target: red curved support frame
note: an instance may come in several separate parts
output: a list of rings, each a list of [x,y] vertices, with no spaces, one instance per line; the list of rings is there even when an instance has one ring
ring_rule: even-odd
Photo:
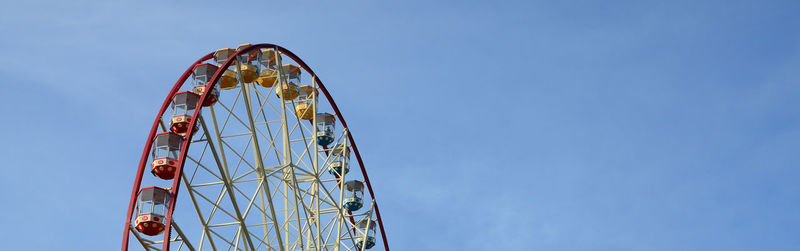
[[[144,148],[131,195],[125,223],[122,247],[121,251],[128,251],[130,224],[135,206],[138,192],[140,188],[144,172],[147,165],[148,156],[151,151],[153,141],[164,113],[169,106],[173,96],[183,85],[192,73],[194,66],[212,58],[213,52],[202,57],[189,67],[177,81],[165,99],[154,122]],[[292,59],[312,76],[332,107],[344,129],[348,128],[346,122],[332,97],[320,79],[306,63],[292,52],[278,45],[263,43],[249,46],[243,49],[239,50],[221,65],[210,81],[211,85],[206,89],[212,91],[224,72],[233,62],[238,55],[257,49],[273,49]],[[361,156],[355,143],[352,133],[348,129],[348,139],[358,162],[370,195],[373,199],[377,222],[380,229],[385,250],[390,250],[376,198],[372,188]],[[171,197],[169,208],[167,213],[164,234],[163,250],[169,250],[172,218],[180,186],[182,175],[177,175],[174,179],[172,188],[170,189]],[[191,140],[192,135],[190,133],[187,139],[183,143],[178,161],[179,168],[177,172],[182,174],[185,160]],[[202,108],[194,110],[191,121],[196,121]],[[200,97],[199,104],[203,103],[212,92],[208,91]],[[190,132],[194,129],[195,123],[191,123],[186,130]]]

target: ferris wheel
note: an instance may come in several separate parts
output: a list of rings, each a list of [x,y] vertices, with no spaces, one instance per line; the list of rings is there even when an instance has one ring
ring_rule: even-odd
[[[379,211],[364,165],[352,136],[341,113],[323,83],[305,63],[291,51],[273,44],[242,44],[235,49],[229,48],[219,49],[199,59],[186,70],[170,91],[160,109],[147,139],[135,178],[125,222],[122,250],[364,250],[382,246],[385,250],[389,248]]]

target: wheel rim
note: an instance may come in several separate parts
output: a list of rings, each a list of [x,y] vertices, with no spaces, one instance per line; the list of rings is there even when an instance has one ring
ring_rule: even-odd
[[[178,155],[179,173],[173,180],[162,180],[144,175],[143,169],[150,160],[153,134],[170,130],[169,99],[179,91],[193,88],[190,78],[193,67],[211,59],[214,53],[207,55],[196,62],[186,71],[173,88],[162,106],[147,142],[136,178],[127,217],[122,250],[128,250],[130,236],[147,249],[156,250],[184,250],[356,250],[369,231],[356,226],[354,222],[366,219],[378,226],[384,248],[388,251],[388,245],[370,183],[353,138],[338,108],[320,80],[306,64],[290,51],[270,43],[241,47],[223,63],[210,79],[207,89],[214,90],[227,69],[234,71],[239,86],[220,91],[217,97],[212,91],[202,93],[199,103],[205,104],[214,99],[213,105],[201,107],[190,114],[192,119],[186,131],[196,130],[195,135],[187,135]],[[276,59],[278,66],[288,63],[299,65],[307,79],[302,82],[322,92],[310,96],[308,100],[282,100],[275,91],[289,86],[287,77],[278,77],[276,83],[268,88],[258,81],[247,83],[241,80],[255,80],[253,76],[236,69],[250,69],[242,66],[248,59],[245,54],[257,54],[266,48],[282,55]],[[160,241],[140,234],[131,227],[135,195],[143,183],[169,187],[173,197],[166,213],[166,228]],[[296,108],[304,103],[303,114],[308,109],[315,109],[314,113],[333,112],[341,123],[333,135],[333,142],[350,148],[358,161],[350,163],[359,167],[341,177],[332,174],[327,166],[338,158],[327,147],[317,145],[317,127],[310,121],[297,117]],[[349,179],[364,179],[368,192],[363,197],[365,207],[356,212],[341,210],[349,192],[342,190],[340,183]],[[266,69],[264,64],[254,70]],[[279,76],[283,69],[276,67]]]

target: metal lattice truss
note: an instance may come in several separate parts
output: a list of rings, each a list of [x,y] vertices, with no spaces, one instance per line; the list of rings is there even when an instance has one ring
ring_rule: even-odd
[[[254,83],[244,83],[237,64],[238,84],[234,89],[222,90],[217,103],[203,110],[197,122],[200,129],[193,137],[181,175],[183,183],[181,197],[175,209],[171,242],[172,250],[361,250],[356,245],[366,234],[354,224],[361,219],[372,219],[372,209],[368,206],[356,213],[342,210],[342,200],[346,196],[340,184],[348,179],[347,174],[337,177],[328,172],[327,166],[334,158],[327,149],[318,145],[316,138],[318,128],[306,120],[302,120],[294,114],[299,100],[283,100],[274,93],[287,81],[282,78],[270,89]],[[131,232],[145,250],[161,250],[161,241],[141,234],[131,227]],[[348,144],[347,130],[338,130],[334,144]],[[318,108],[318,94],[308,96],[314,108]],[[168,115],[162,118],[161,129],[167,131]],[[358,178],[358,168],[352,168],[351,176]],[[316,81],[310,81],[316,91]]]

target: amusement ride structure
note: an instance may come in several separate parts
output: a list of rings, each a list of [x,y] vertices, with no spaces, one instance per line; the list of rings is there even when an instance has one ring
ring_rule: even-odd
[[[364,250],[377,247],[389,248],[379,211],[361,156],[343,117],[323,83],[305,63],[291,51],[273,44],[242,44],[235,49],[224,48],[203,56],[189,67],[171,89],[157,115],[146,142],[137,171],[125,220],[122,250]]]

